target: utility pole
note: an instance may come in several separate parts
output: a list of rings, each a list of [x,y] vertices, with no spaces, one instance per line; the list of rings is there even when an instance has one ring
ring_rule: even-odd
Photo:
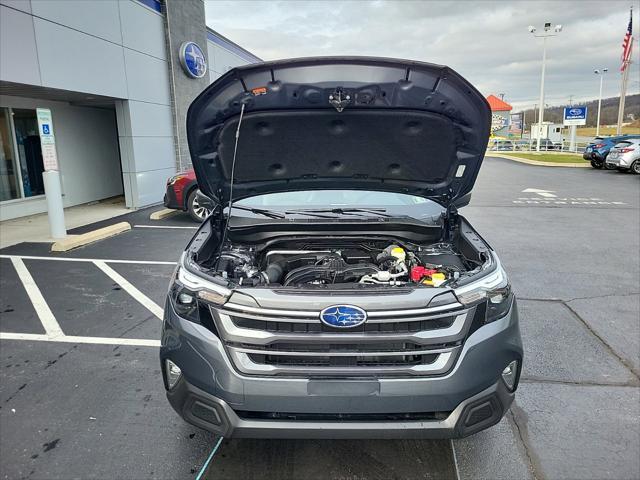
[[[543,39],[543,48],[542,65],[540,89],[539,112],[539,116],[537,138],[537,152],[540,152],[540,144],[542,129],[542,124],[544,116],[544,88],[546,64],[546,42],[548,37],[557,36],[562,30],[562,25],[557,25],[554,27],[552,33],[552,27],[550,22],[545,22],[542,33],[536,34],[537,29],[532,26],[527,27],[529,31],[534,37]]]

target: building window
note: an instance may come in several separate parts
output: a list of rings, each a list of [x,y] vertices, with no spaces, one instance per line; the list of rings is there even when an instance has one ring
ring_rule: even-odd
[[[0,107],[0,201],[3,201],[35,196],[44,194],[44,188],[42,174],[44,170],[35,109],[16,109]]]

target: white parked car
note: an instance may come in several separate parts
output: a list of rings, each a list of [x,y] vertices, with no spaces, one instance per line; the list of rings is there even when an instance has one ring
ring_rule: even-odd
[[[630,171],[633,173],[640,174],[640,139],[636,138],[631,138],[617,143],[610,151],[606,158],[607,167],[612,168],[616,168],[623,171]]]

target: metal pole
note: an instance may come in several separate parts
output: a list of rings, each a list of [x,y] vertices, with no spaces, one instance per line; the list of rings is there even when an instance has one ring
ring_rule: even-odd
[[[546,59],[546,45],[547,37],[543,35],[543,50],[542,65],[541,80],[540,91],[539,110],[539,114],[537,142],[537,152],[540,152],[541,135],[542,131],[542,126],[544,115],[544,83],[545,79]]]
[[[596,136],[599,136],[600,132],[600,124],[601,104],[602,96],[603,82],[604,72],[601,72],[599,76],[600,76],[600,84],[599,95],[598,104],[597,119],[596,132]]]
[[[624,69],[622,74],[621,87],[621,91],[620,95],[618,116],[617,123],[617,135],[621,135],[622,124],[624,120],[624,113],[626,98],[626,94],[628,81],[628,77],[631,61],[631,50],[629,56],[629,61],[625,62]],[[633,46],[634,37],[631,37],[629,49],[632,50]]]
[[[51,236],[55,239],[66,238],[66,231],[62,196],[61,192],[60,175],[57,170],[49,170],[42,173],[47,205],[49,223]]]

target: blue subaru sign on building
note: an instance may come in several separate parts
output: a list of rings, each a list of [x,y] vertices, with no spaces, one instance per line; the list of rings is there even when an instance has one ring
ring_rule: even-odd
[[[206,58],[201,48],[194,42],[184,42],[180,48],[179,55],[181,64],[186,74],[193,78],[201,78],[207,73],[207,67]]]
[[[570,107],[564,107],[564,120],[563,124],[566,126],[573,125],[586,125],[587,111],[587,106],[572,106]]]

